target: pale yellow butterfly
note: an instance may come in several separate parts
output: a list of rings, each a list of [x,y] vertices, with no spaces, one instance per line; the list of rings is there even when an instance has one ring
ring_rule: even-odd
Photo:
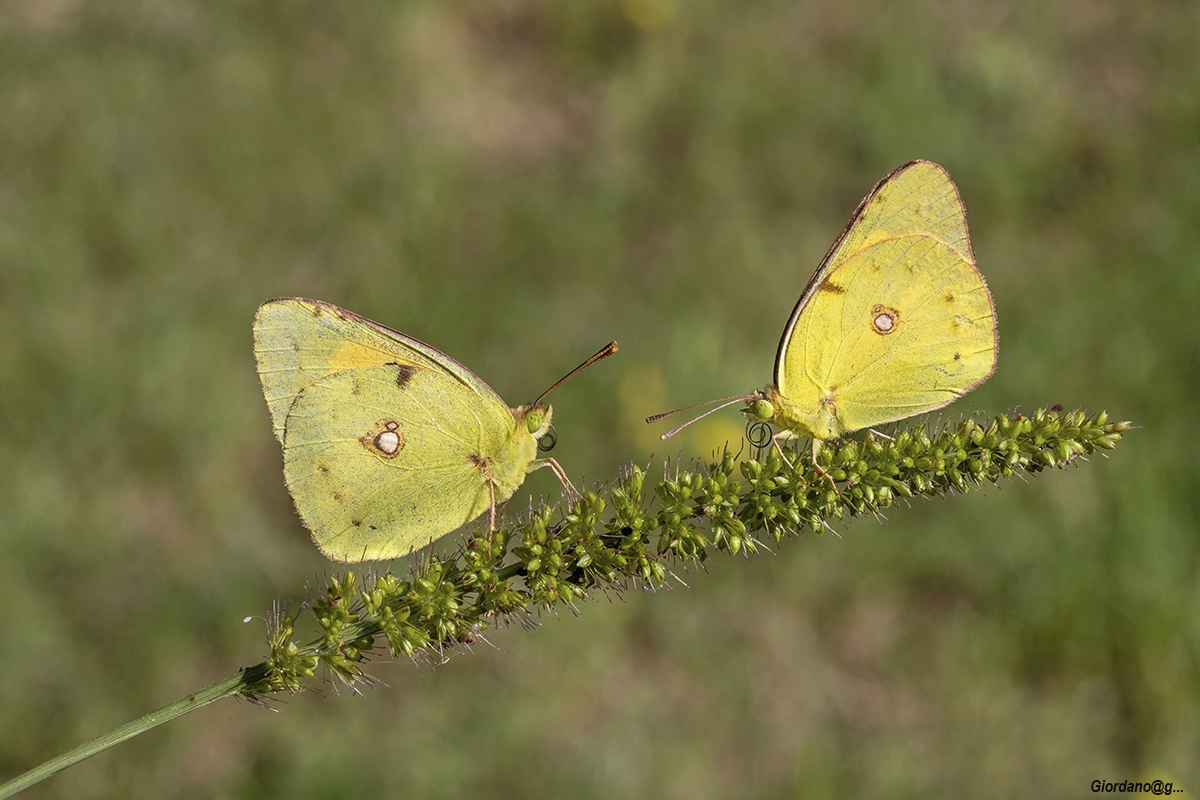
[[[866,196],[805,287],[782,334],[775,361],[774,382],[764,390],[710,402],[723,404],[663,435],[664,440],[698,419],[743,400],[747,417],[781,427],[771,439],[782,457],[779,439],[798,435],[812,439],[814,466],[822,443],[859,430],[938,409],[971,391],[994,373],[998,355],[998,334],[993,299],[974,261],[961,197],[945,169],[929,161],[913,161],[890,173]],[[650,416],[649,423],[677,412]]]
[[[494,517],[495,505],[509,499],[531,471],[550,466],[569,491],[573,489],[563,470],[553,458],[536,458],[539,446],[553,445],[552,408],[542,402],[550,391],[579,371],[618,350],[614,341],[529,404],[510,409],[488,385],[454,359],[415,339],[318,299],[284,298],[263,303],[255,317],[254,334],[258,370],[277,438],[283,446],[285,480],[298,512],[320,550],[334,560],[351,562],[401,557],[488,512]]]

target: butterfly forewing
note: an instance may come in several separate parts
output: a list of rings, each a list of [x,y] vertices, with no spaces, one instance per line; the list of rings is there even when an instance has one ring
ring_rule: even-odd
[[[785,328],[777,351],[775,374],[776,385],[782,387],[785,352],[804,311],[830,273],[867,247],[889,238],[918,232],[936,239],[960,253],[973,266],[974,258],[969,242],[965,211],[958,191],[944,168],[929,161],[914,161],[899,167],[878,183],[859,205],[846,227],[830,249],[802,293]]]
[[[961,199],[943,168],[929,162],[914,162],[892,173],[869,194],[803,294],[781,340],[776,363],[776,385],[781,393],[812,415],[821,409],[836,416],[840,429],[850,432],[942,407],[981,383],[994,371],[998,346],[992,298],[973,261]]]
[[[264,303],[257,312],[254,325],[255,353],[260,377],[277,438],[282,442],[284,426],[289,407],[305,387],[326,376],[342,371],[400,363],[433,369],[453,378],[475,393],[503,406],[503,401],[481,380],[454,359],[417,340],[329,303],[301,298],[282,298]]]
[[[887,238],[918,232],[947,244],[972,264],[974,260],[969,243],[965,211],[958,191],[943,167],[928,161],[916,161],[898,168],[878,183],[865,199],[857,216],[848,226],[833,254],[834,258],[848,258],[874,243]]]

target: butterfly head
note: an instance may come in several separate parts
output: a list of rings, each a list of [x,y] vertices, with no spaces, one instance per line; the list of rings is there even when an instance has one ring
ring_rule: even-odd
[[[528,406],[521,406],[513,410],[514,416],[517,420],[518,429],[524,429],[537,443],[538,450],[542,452],[548,452],[554,448],[557,439],[551,423],[553,411],[551,406],[535,403]]]
[[[744,415],[753,421],[769,422],[775,417],[776,407],[770,395],[774,393],[773,387],[769,387],[767,392],[757,390],[745,398],[746,406],[742,411]]]
[[[835,395],[831,391],[826,401],[821,402],[816,412],[811,412],[780,392],[775,386],[769,385],[763,390],[756,391],[745,398],[746,407],[741,410],[751,423],[764,422],[806,438],[825,440],[835,439],[848,431],[836,415]]]
[[[551,406],[536,403],[528,407],[522,406],[517,409],[517,413],[521,418],[526,429],[535,439],[539,439],[546,435],[550,429],[553,411]]]

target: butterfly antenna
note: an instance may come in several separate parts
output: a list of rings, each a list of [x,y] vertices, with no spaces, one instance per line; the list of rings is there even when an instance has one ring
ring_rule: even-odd
[[[745,399],[744,395],[735,396],[707,401],[689,406],[680,408],[667,412],[656,414],[646,418],[646,423],[652,423],[675,414],[703,407],[716,403],[726,403],[724,402],[740,399]]]
[[[651,422],[677,412],[688,410],[707,405],[713,402],[717,402],[721,404],[698,416],[689,420],[676,428],[668,432],[661,435],[660,438],[665,441],[692,424],[708,416],[729,406],[746,400],[746,396],[737,396],[730,398],[725,398],[724,401],[711,401],[694,406],[673,411],[647,418],[647,422]]]
[[[612,341],[556,382],[546,390],[529,407],[534,408],[539,406],[544,398],[559,386],[583,370],[608,357],[618,352],[618,346],[616,341]]]

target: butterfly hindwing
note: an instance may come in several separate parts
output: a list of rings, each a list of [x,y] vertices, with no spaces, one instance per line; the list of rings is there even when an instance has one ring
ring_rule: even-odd
[[[302,390],[288,413],[284,437],[284,473],[299,513],[321,550],[335,560],[354,561],[389,558],[405,554],[478,517],[489,506],[489,485],[481,467],[484,462],[511,457],[514,422],[509,409],[481,406],[460,384],[438,371],[401,364],[346,370],[321,379]]]

